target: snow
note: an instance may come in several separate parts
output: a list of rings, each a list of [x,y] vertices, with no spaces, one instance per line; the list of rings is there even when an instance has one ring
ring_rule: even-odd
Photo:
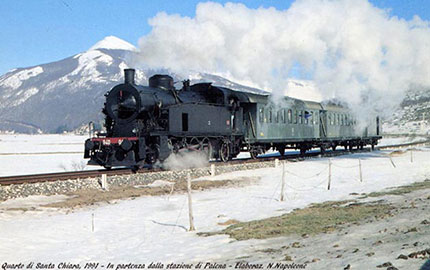
[[[88,169],[95,169],[99,167],[93,167],[85,166],[87,160],[83,159],[84,142],[89,137],[85,136],[69,135],[70,134],[61,135],[25,135],[21,134],[13,135],[0,134],[0,176],[15,175],[69,171],[75,170],[83,168]]]
[[[121,71],[125,69],[128,69],[129,67],[125,62],[121,62],[119,65],[119,68]]]
[[[259,240],[235,241],[224,235],[205,237],[197,236],[196,232],[188,232],[187,194],[175,194],[162,196],[148,196],[116,202],[112,204],[87,207],[68,213],[63,209],[55,212],[51,209],[38,208],[32,211],[0,211],[0,252],[3,261],[38,261],[84,263],[91,261],[121,263],[128,262],[139,263],[162,262],[191,263],[201,261],[212,261],[221,262],[249,255],[251,262],[253,253],[272,240]],[[226,227],[218,224],[229,219],[246,221],[284,214],[310,204],[330,200],[342,200],[356,198],[351,193],[365,193],[428,179],[430,175],[430,149],[423,148],[413,152],[414,162],[410,163],[410,155],[407,153],[391,157],[397,168],[392,166],[388,157],[389,151],[381,151],[348,155],[331,158],[332,166],[331,189],[327,191],[328,169],[328,158],[314,158],[299,162],[287,162],[286,167],[286,202],[279,201],[282,167],[244,171],[225,174],[214,177],[202,177],[207,180],[236,179],[260,179],[256,181],[244,181],[242,186],[226,187],[203,191],[193,191],[193,202],[194,220],[197,232],[217,231]],[[23,198],[0,203],[0,208],[11,208],[24,205]],[[362,163],[363,181],[359,180],[358,160]],[[94,221],[94,232],[91,230]]]
[[[12,102],[14,103],[10,104],[13,106],[16,106],[23,103],[32,96],[38,93],[39,91],[39,89],[35,87],[33,87],[24,91],[24,90],[19,91],[16,95],[17,96],[23,96],[18,99]]]
[[[66,77],[74,76],[79,75],[84,79],[79,80],[79,85],[83,85],[86,81],[93,82],[102,82],[106,80],[102,78],[102,74],[97,70],[98,65],[103,65],[110,66],[113,62],[113,58],[110,56],[98,50],[89,50],[89,51],[79,54],[74,58],[78,58],[79,63],[77,68]]]
[[[428,138],[423,136],[415,136],[413,137],[385,137],[380,140],[378,144],[378,146],[383,146],[408,143],[414,142],[418,142],[428,140]]]
[[[0,81],[0,86],[8,88],[16,89],[22,85],[23,81],[27,80],[32,77],[34,77],[42,73],[43,72],[43,68],[39,66],[36,67],[27,69],[24,70],[10,75],[1,80]]]
[[[33,208],[37,207],[51,203],[59,202],[63,201],[69,197],[70,196],[63,195],[43,196],[39,195],[37,196],[31,196],[24,198],[16,198],[16,199],[3,202],[0,206],[0,210],[18,209],[21,208]]]
[[[102,49],[117,49],[135,51],[137,50],[136,47],[129,43],[117,37],[113,36],[107,36],[102,40],[98,42],[89,49],[89,51],[93,50]]]

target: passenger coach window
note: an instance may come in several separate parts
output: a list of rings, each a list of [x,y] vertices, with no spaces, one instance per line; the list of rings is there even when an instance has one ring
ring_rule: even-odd
[[[292,111],[290,108],[288,111],[288,122],[291,123],[292,123]]]
[[[310,124],[313,125],[315,124],[314,120],[315,112],[313,111],[309,112],[311,113]]]
[[[259,120],[262,124],[264,121],[264,108],[260,108],[259,111]]]
[[[311,113],[310,124],[312,125],[316,124],[314,122],[314,111],[309,112]]]
[[[303,124],[303,111],[300,111],[299,114],[299,124]]]
[[[268,113],[268,122],[271,123],[272,123],[272,110],[273,109],[269,108]]]
[[[285,109],[282,109],[282,115],[281,113],[282,123],[286,123],[286,113]]]
[[[298,111],[296,110],[294,110],[294,124],[297,124],[298,122]]]

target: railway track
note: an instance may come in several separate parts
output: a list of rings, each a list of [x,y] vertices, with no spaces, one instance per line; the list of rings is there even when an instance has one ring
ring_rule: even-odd
[[[50,173],[42,174],[24,175],[12,176],[0,177],[0,185],[6,185],[17,184],[30,183],[45,182],[63,180],[70,180],[82,178],[96,177],[103,174],[112,175],[121,175],[130,173],[130,169],[119,169],[107,170],[101,169],[99,170],[78,171],[72,172],[68,172]]]
[[[144,173],[160,171],[162,170],[158,168],[147,168],[141,169],[137,172],[134,172],[127,168],[117,168],[119,169],[105,170],[106,169],[69,172],[50,173],[42,174],[24,175],[0,177],[0,185],[2,186],[16,184],[32,183],[56,181],[79,179],[84,178],[99,177],[103,174],[110,176],[127,175],[136,173]],[[283,156],[267,156],[256,159],[247,158],[243,159],[237,159],[233,160],[228,163],[219,162],[213,162],[219,166],[225,166],[244,163],[251,163],[272,161],[276,159],[283,160],[304,160],[302,159],[318,156],[331,157],[354,153],[367,152],[372,150],[369,148],[365,148],[361,150],[355,150],[352,152],[344,150],[328,151],[322,154],[320,151],[310,151],[304,157],[297,153],[287,153]],[[382,150],[396,148],[403,148],[413,146],[422,146],[430,144],[430,139],[427,140],[416,142],[376,147],[377,150]]]

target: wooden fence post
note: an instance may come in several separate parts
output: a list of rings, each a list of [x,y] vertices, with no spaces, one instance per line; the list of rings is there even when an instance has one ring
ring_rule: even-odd
[[[188,195],[189,213],[189,217],[190,227],[189,231],[193,231],[195,230],[193,218],[192,205],[191,188],[191,177],[189,172],[187,175],[187,185]]]
[[[328,181],[328,185],[327,189],[330,190],[331,182],[331,159],[329,159],[329,172]]]
[[[390,161],[393,167],[396,168],[396,166],[393,161],[391,156],[389,156]]]
[[[215,176],[216,172],[215,168],[215,164],[211,164],[211,167],[210,172],[211,176]]]
[[[107,180],[107,174],[102,174],[101,181],[101,186],[103,190],[107,190],[108,189]]]
[[[359,170],[360,182],[362,182],[362,172],[361,159],[359,159]]]
[[[95,228],[94,219],[94,213],[92,213],[92,232],[94,232],[94,226]]]
[[[284,194],[285,178],[285,162],[282,162],[282,177],[281,192],[280,201],[284,201]]]

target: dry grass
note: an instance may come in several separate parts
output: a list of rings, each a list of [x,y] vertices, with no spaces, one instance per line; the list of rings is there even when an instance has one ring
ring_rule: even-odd
[[[379,197],[387,195],[400,195],[412,192],[418,190],[426,189],[430,188],[430,180],[426,179],[428,180],[426,180],[422,182],[416,182],[409,185],[402,186],[379,192],[373,192],[366,195],[363,197]]]
[[[207,236],[217,234],[227,234],[238,240],[257,239],[263,239],[267,238],[291,235],[313,235],[330,232],[334,230],[339,226],[358,222],[365,219],[375,217],[382,218],[390,214],[391,206],[384,204],[363,204],[351,203],[351,201],[341,201],[339,202],[327,202],[319,204],[314,204],[307,208],[295,210],[293,212],[280,216],[259,220],[247,222],[242,222],[231,226],[219,232],[211,233],[202,233],[199,235]]]
[[[228,221],[218,223],[218,225],[226,226],[227,225],[232,225],[240,223],[238,220],[234,219],[231,219],[227,220]]]
[[[183,179],[182,181],[174,182],[173,188],[170,186],[148,187],[150,186],[140,187],[133,187],[129,186],[119,187],[112,187],[107,191],[102,191],[97,189],[81,190],[65,195],[70,195],[70,198],[64,201],[42,205],[46,207],[65,208],[73,208],[96,204],[102,202],[110,203],[112,201],[143,196],[153,196],[166,195],[174,193],[181,193],[187,191],[187,183]],[[249,184],[257,179],[254,178],[241,178],[233,180],[222,180],[216,181],[204,180],[192,182],[192,190],[204,190],[208,189]]]

